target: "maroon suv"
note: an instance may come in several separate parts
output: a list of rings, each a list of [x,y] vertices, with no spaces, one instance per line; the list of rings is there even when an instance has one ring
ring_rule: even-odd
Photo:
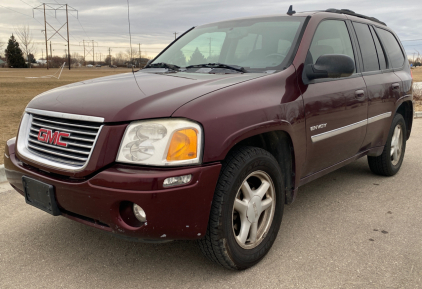
[[[197,239],[204,254],[212,260],[228,268],[245,269],[259,262],[270,249],[278,233],[285,205],[294,200],[299,187],[363,156],[367,156],[370,169],[376,174],[392,176],[400,169],[411,129],[413,114],[411,73],[405,52],[396,35],[381,21],[346,10],[329,9],[325,11],[298,13],[290,10],[287,15],[246,18],[202,25],[191,29],[176,40],[141,71],[75,83],[46,92],[33,99],[26,107],[17,137],[7,141],[4,163],[8,181],[30,204],[55,216],[60,215],[96,228],[129,238],[159,242],[178,239]]]

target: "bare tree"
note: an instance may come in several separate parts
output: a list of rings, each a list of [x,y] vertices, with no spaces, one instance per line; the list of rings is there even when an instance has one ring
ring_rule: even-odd
[[[136,58],[138,58],[138,54],[139,54],[138,50],[134,48],[130,48],[126,49],[126,53],[125,53],[128,60],[129,58],[129,62],[133,63],[133,59]]]
[[[20,41],[22,51],[26,56],[26,58],[28,62],[29,67],[31,67],[31,65],[29,62],[29,54],[36,54],[36,48],[31,31],[30,32],[29,26],[25,25],[24,25],[16,28],[15,27],[15,32]]]
[[[3,49],[3,48],[5,44],[5,42],[1,42],[0,40],[0,56],[2,56],[4,52]]]

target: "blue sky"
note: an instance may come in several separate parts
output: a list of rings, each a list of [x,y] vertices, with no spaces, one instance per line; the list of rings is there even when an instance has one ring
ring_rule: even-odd
[[[133,46],[138,50],[140,42],[142,52],[150,57],[155,55],[174,39],[174,32],[181,33],[194,26],[216,21],[248,16],[276,14],[286,12],[291,3],[295,11],[321,10],[329,8],[347,8],[359,13],[375,17],[383,21],[397,33],[402,41],[410,57],[418,50],[422,53],[422,1],[394,1],[390,0],[356,1],[298,1],[286,2],[282,1],[222,0],[180,0],[174,1],[146,0],[138,1],[130,0],[130,10]],[[63,2],[56,0],[60,3],[67,3],[79,11],[78,20],[75,13],[70,16],[71,52],[83,53],[82,40],[96,40],[95,53],[108,54],[108,47],[112,47],[112,54],[125,51],[129,46],[129,41],[126,0],[98,0],[94,1],[78,0],[68,0]],[[41,11],[34,11],[35,18],[32,18],[32,8],[42,4],[39,0],[0,0],[0,42],[6,42],[15,27],[24,24],[29,25],[38,44],[38,57],[40,57],[44,39],[43,28],[43,15]],[[66,21],[64,12],[57,12],[57,19],[52,12],[48,12],[47,17],[52,26],[58,28]],[[54,50],[59,54],[60,50],[65,50],[64,41],[56,35],[52,40]],[[52,30],[48,28],[48,34],[52,35]],[[421,39],[417,41],[407,41],[407,40]],[[55,0],[49,0],[51,4]]]

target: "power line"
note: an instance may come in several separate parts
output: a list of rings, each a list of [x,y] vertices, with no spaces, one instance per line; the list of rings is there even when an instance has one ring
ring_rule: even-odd
[[[83,26],[77,16],[76,18],[72,13],[69,14],[72,16],[76,19],[77,19],[77,20],[79,24],[83,30],[85,34],[88,38],[90,38],[86,32]]]
[[[0,5],[0,7],[7,9],[19,14],[29,17],[33,19],[42,25],[42,23],[36,19],[32,17],[29,15],[16,11],[10,8],[6,7],[2,5]]]

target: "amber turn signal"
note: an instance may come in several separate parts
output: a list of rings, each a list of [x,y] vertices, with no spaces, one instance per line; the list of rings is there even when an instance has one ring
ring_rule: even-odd
[[[194,129],[183,129],[175,132],[172,137],[168,151],[167,157],[167,161],[176,161],[193,159],[197,157],[197,131]]]

